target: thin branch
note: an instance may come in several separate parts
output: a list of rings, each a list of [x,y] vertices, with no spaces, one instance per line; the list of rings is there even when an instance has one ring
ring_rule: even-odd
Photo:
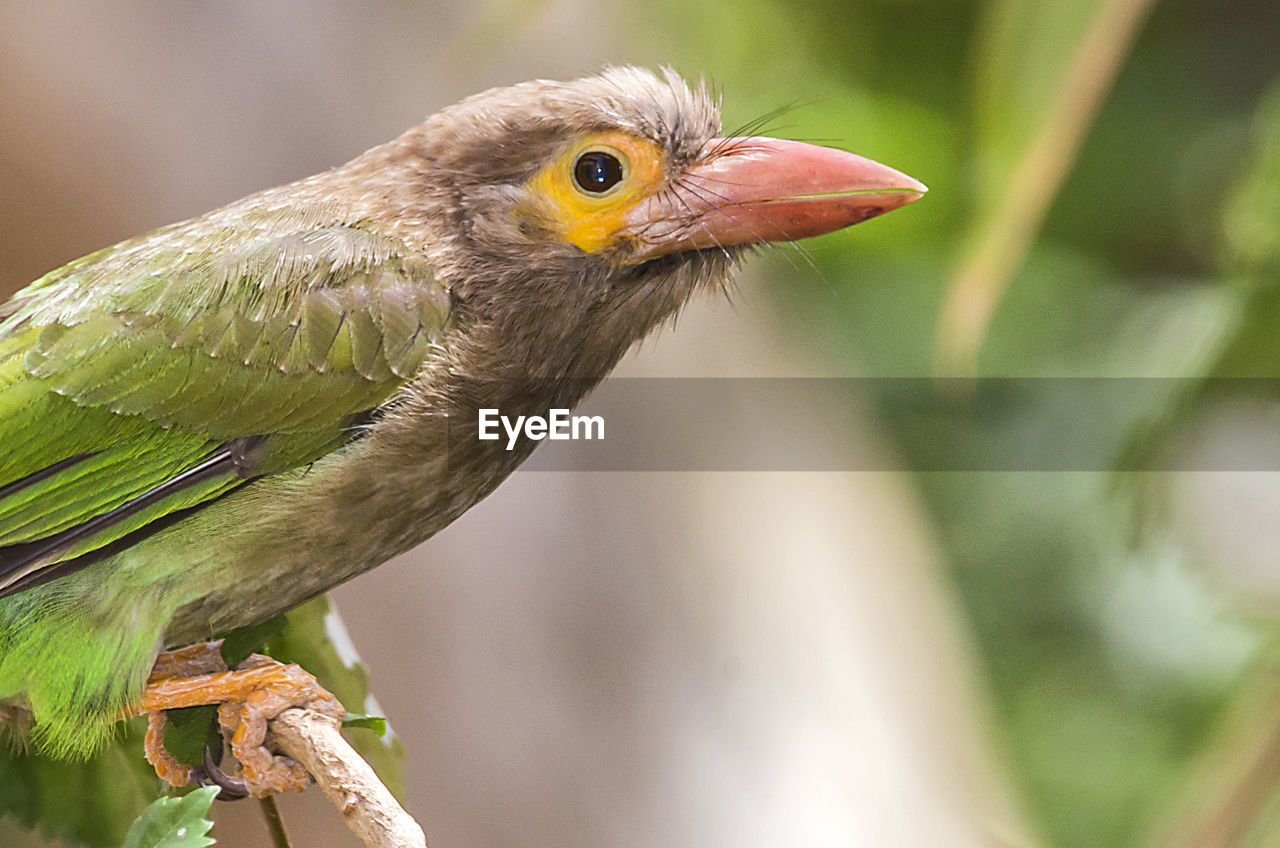
[[[1056,96],[1037,133],[1015,168],[1006,193],[954,274],[942,309],[939,326],[938,369],[943,375],[976,376],[978,351],[994,313],[1040,227],[1049,206],[1076,157],[1088,129],[1092,125],[1139,28],[1154,0],[1104,0],[1079,45]]]
[[[313,711],[294,708],[285,711],[270,722],[270,730],[277,748],[303,765],[335,806],[341,811],[348,826],[368,848],[426,848],[425,836],[416,821],[405,812],[369,766],[342,737],[339,722]]]

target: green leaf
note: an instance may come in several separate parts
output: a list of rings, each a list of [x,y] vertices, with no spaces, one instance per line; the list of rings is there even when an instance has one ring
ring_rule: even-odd
[[[385,735],[388,728],[386,717],[348,712],[344,716],[342,723],[343,729],[360,728],[371,730],[380,737]]]
[[[168,710],[163,734],[164,748],[181,762],[190,765],[199,765],[202,761],[205,747],[221,748],[223,742],[219,728],[216,704]]]
[[[236,629],[224,634],[221,649],[222,658],[229,668],[234,668],[247,659],[252,654],[262,651],[266,644],[282,635],[286,626],[285,616],[281,615],[255,625]]]
[[[216,787],[204,787],[181,797],[169,797],[157,799],[137,818],[129,829],[122,848],[205,848],[216,841],[207,835],[213,823],[207,816],[213,800],[220,790]]]
[[[0,817],[10,816],[23,827],[39,831],[47,838],[69,846],[83,845],[87,848],[118,848],[130,824],[158,793],[158,783],[154,772],[143,756],[142,743],[145,720],[135,719],[121,724],[122,733],[101,752],[86,762],[57,761],[33,755],[0,750]]]

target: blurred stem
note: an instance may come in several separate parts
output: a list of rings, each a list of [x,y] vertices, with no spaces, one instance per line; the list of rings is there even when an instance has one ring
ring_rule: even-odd
[[[1152,848],[1240,848],[1244,846],[1273,846],[1280,843],[1274,831],[1277,819],[1274,803],[1280,778],[1280,660],[1272,656],[1243,688],[1225,723],[1200,758],[1200,764],[1180,797],[1176,798],[1146,844]]]
[[[270,795],[259,800],[260,807],[264,815],[274,848],[291,848],[288,836],[285,830],[283,820],[274,797]]]
[[[1091,126],[1139,28],[1155,0],[1103,0],[1070,63],[1055,98],[1037,132],[1017,164],[1005,194],[967,250],[951,280],[940,316],[937,367],[939,374],[950,376],[976,376],[978,351],[997,306],[1022,263],[1052,201],[1076,157],[1087,130]]]

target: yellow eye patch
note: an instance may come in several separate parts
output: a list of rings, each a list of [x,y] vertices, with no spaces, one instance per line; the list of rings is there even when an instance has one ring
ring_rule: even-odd
[[[648,141],[617,131],[592,134],[580,140],[530,181],[529,190],[541,216],[548,220],[566,241],[587,252],[597,252],[609,246],[625,223],[626,213],[637,203],[657,190],[662,180],[664,163],[662,149]]]

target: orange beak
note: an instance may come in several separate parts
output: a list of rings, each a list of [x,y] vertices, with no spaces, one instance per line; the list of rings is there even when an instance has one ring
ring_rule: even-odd
[[[760,137],[715,139],[709,149],[717,152],[706,162],[688,169],[671,188],[645,199],[629,212],[622,234],[631,236],[637,246],[636,263],[686,250],[801,239],[835,231],[908,204],[928,191],[923,184],[878,162],[844,151],[806,143]]]

